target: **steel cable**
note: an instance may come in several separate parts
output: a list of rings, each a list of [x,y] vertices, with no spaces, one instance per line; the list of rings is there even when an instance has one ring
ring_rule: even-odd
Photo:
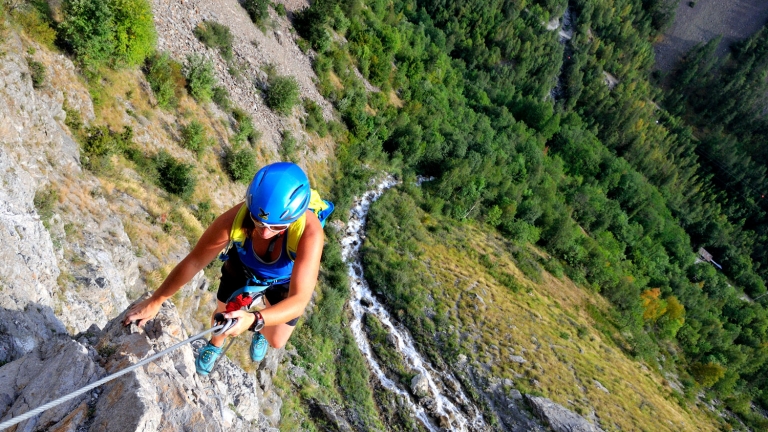
[[[88,391],[136,369],[155,360],[160,357],[186,344],[222,329],[231,327],[231,324],[225,323],[211,328],[174,345],[127,368],[106,377],[76,391],[45,404],[24,414],[6,421],[0,424],[0,430],[6,429],[21,422],[29,419],[45,411],[80,395]]]

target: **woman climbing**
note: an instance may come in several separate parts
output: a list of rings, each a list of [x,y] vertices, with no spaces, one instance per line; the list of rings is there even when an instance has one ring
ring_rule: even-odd
[[[140,327],[156,315],[163,301],[167,300],[222,252],[220,258],[224,260],[217,298],[217,307],[214,313],[225,312],[224,318],[237,318],[237,323],[222,335],[213,337],[199,353],[196,363],[198,373],[208,375],[222,351],[222,346],[227,336],[236,336],[247,330],[254,331],[250,352],[253,361],[262,361],[269,345],[279,349],[286,344],[311,297],[317,280],[324,241],[322,223],[333,209],[333,205],[320,199],[316,192],[310,189],[308,178],[301,168],[292,163],[278,162],[264,167],[257,172],[247,190],[245,200],[219,216],[204,233],[194,248],[173,270],[151,297],[133,306],[125,317],[124,325],[137,321]],[[250,304],[252,293],[264,293],[266,307],[258,313],[239,309]]]

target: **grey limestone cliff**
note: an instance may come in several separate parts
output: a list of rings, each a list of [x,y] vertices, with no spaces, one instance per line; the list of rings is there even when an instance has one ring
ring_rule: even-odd
[[[159,316],[143,329],[120,326],[119,315],[130,305],[130,299],[147,290],[138,268],[142,265],[159,267],[135,252],[122,221],[104,195],[100,180],[80,167],[79,147],[65,124],[65,102],[88,122],[94,117],[90,96],[67,57],[36,47],[35,43],[8,29],[0,42],[0,257],[0,422],[10,419],[137,362],[188,337],[175,306],[167,302]],[[263,380],[250,375],[223,358],[214,379],[200,378],[194,370],[194,346],[190,344],[163,358],[14,427],[10,431],[42,431],[269,430],[279,422],[279,400],[271,390],[271,370],[260,370]],[[40,89],[33,88],[28,61],[31,56],[46,66],[47,79]],[[48,196],[51,211],[43,215],[34,199],[50,189],[57,192]],[[194,291],[205,286],[201,273],[184,291]],[[143,209],[134,198],[123,205],[133,205],[140,219]]]
[[[274,406],[269,387],[263,387],[253,375],[248,374],[225,358],[221,359],[212,378],[201,377],[195,372],[193,344],[186,344],[165,356],[16,426],[16,431],[153,431],[160,430],[225,431],[270,430],[280,418],[270,418],[262,414],[262,400]],[[52,400],[70,393],[110,374],[118,372],[187,338],[188,334],[183,330],[178,312],[170,302],[166,302],[157,317],[141,329],[133,325],[126,327],[121,324],[121,316],[114,319],[101,331],[95,326],[78,336],[76,340],[63,336],[50,339],[23,356],[0,368],[0,420],[4,421],[27,412]]]

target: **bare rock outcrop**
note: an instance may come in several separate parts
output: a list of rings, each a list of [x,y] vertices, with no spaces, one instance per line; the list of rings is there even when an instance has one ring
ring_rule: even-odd
[[[548,424],[554,432],[602,432],[601,428],[589,422],[581,416],[556,403],[549,399],[542,397],[532,396],[526,395],[526,399],[534,414]]]
[[[425,397],[430,394],[428,378],[423,374],[417,374],[411,381],[411,391],[419,397]]]
[[[0,178],[2,182],[0,189],[0,241],[4,246],[0,251],[0,305],[11,310],[23,310],[28,304],[35,303],[51,306],[52,291],[50,287],[55,286],[59,271],[50,236],[42,224],[33,204],[35,191],[45,179],[40,166],[46,164],[44,150],[38,146],[28,145],[30,141],[49,135],[57,135],[61,143],[64,139],[56,122],[50,117],[50,108],[34,94],[26,60],[20,54],[22,49],[20,40],[12,34],[3,44],[6,51],[4,61],[0,63]]]
[[[76,431],[107,432],[173,430],[200,431],[232,431],[271,430],[279,421],[279,404],[271,419],[262,414],[262,399],[270,399],[254,376],[248,374],[224,357],[219,360],[214,378],[201,377],[195,371],[194,361],[195,351],[192,344],[186,344],[164,356],[79,397],[51,409],[18,425],[16,431]],[[52,400],[70,393],[109,374],[116,373],[188,338],[176,308],[166,301],[157,317],[141,329],[133,325],[124,328],[121,317],[114,318],[102,332],[94,326],[75,340],[64,336],[49,340],[17,360],[0,367],[0,418],[4,421],[27,412]]]
[[[79,112],[85,122],[93,118],[93,109],[87,89],[81,84],[71,61],[62,55],[39,49],[33,55],[24,47],[33,43],[10,31],[0,45],[4,55],[0,67],[0,236],[0,312],[3,318],[16,314],[18,325],[4,318],[0,321],[0,361],[10,361],[32,350],[54,333],[83,331],[93,323],[103,326],[129,304],[126,293],[136,285],[139,276],[137,260],[120,219],[112,216],[105,201],[91,193],[99,188],[99,181],[81,170],[79,159],[79,145],[73,140],[64,124],[66,114],[63,108],[65,101]],[[31,56],[45,65],[47,81],[40,89],[33,89],[28,62]],[[49,202],[53,214],[42,217],[35,205],[35,197],[42,191],[50,191]],[[66,240],[71,256],[66,257],[62,245]],[[73,234],[74,239],[66,239],[67,231]]]
[[[278,16],[270,9],[272,30],[262,31],[252,22],[244,8],[235,0],[212,2],[196,0],[183,1],[175,0],[153,0],[153,12],[158,35],[158,50],[169,52],[181,62],[189,54],[202,55],[213,63],[217,79],[229,92],[231,100],[247,112],[252,115],[255,127],[263,133],[262,143],[275,154],[279,153],[283,130],[291,130],[297,137],[305,136],[297,119],[291,116],[285,117],[272,112],[265,104],[260,89],[266,77],[264,71],[270,64],[278,74],[294,77],[298,84],[301,97],[311,99],[322,109],[326,119],[332,119],[332,107],[320,94],[314,82],[317,78],[312,68],[311,58],[300,50],[296,42],[296,37],[287,19]],[[244,79],[235,78],[229,72],[230,66],[216,51],[207,48],[192,34],[195,27],[204,20],[216,21],[229,27],[234,37],[233,50],[235,61]],[[308,2],[292,1],[285,5],[287,9],[293,11],[307,6]],[[318,160],[325,158],[325,150],[305,153],[307,159]]]
[[[465,355],[459,355],[454,371],[464,386],[477,389],[483,396],[488,405],[489,412],[495,416],[504,430],[515,432],[544,432],[546,429],[537,418],[531,415],[524,405],[520,392],[512,388],[514,383],[510,380],[503,380],[495,377],[489,376],[485,368],[469,361]],[[487,410],[485,414],[490,414]]]
[[[67,337],[60,336],[36,347],[35,349],[22,357],[0,368],[0,420],[5,421],[13,417],[19,416],[57,398],[77,390],[101,378],[105,371],[98,365],[95,351]],[[73,423],[81,423],[87,419],[89,394],[68,401],[16,426],[16,431],[61,430],[73,430]]]
[[[167,430],[208,431],[213,430],[262,430],[271,424],[260,418],[259,398],[262,392],[255,379],[223,358],[217,367],[218,380],[201,377],[195,372],[193,346],[187,344],[151,363],[104,386],[96,406],[90,431]],[[98,351],[109,354],[105,367],[111,374],[188,338],[182,326],[177,310],[170,302],[166,302],[157,317],[148,323],[143,330],[134,326],[124,327],[118,318],[109,323],[97,345]]]

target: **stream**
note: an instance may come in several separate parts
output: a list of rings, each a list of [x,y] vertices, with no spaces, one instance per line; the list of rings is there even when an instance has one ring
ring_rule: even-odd
[[[562,17],[562,23],[559,19],[551,21],[546,28],[551,31],[558,30],[558,42],[564,47],[562,65],[559,73],[557,77],[557,82],[555,86],[551,91],[550,96],[555,101],[561,100],[565,95],[564,82],[564,73],[566,65],[571,61],[571,56],[573,53],[573,49],[570,43],[574,33],[575,20],[574,14],[569,6],[567,6]]]
[[[449,373],[438,371],[417,351],[410,335],[401,325],[393,321],[388,312],[373,294],[363,276],[363,269],[360,256],[360,251],[365,235],[364,229],[367,215],[371,205],[375,201],[388,189],[398,184],[393,177],[387,177],[374,188],[355,200],[342,242],[342,257],[347,262],[351,288],[350,304],[354,315],[351,328],[357,343],[371,370],[384,388],[398,396],[427,430],[437,432],[442,430],[461,431],[478,431],[487,429],[481,412],[464,393],[458,380]],[[410,369],[426,378],[430,396],[421,399],[421,405],[417,398],[386,375],[373,354],[362,323],[362,318],[366,313],[375,315],[393,338],[406,364]]]

